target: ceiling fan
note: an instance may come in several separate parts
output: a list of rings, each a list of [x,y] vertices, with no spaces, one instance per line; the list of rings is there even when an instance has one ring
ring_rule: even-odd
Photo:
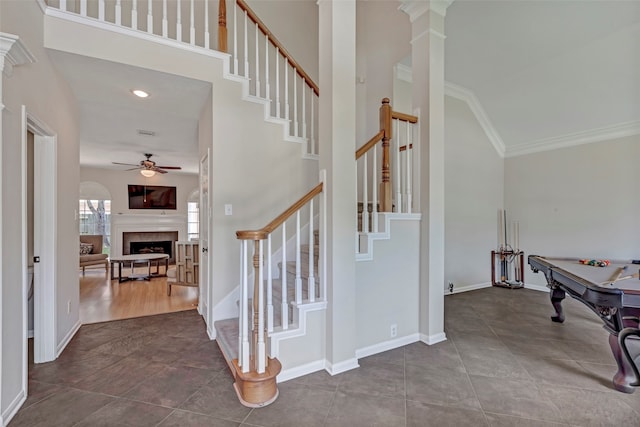
[[[179,170],[182,168],[178,166],[160,166],[156,165],[156,162],[150,159],[153,154],[149,153],[143,153],[146,159],[140,161],[138,165],[125,163],[111,162],[116,165],[132,166],[134,167],[126,170],[139,170],[142,175],[146,177],[151,177],[158,173],[165,174],[169,170]]]

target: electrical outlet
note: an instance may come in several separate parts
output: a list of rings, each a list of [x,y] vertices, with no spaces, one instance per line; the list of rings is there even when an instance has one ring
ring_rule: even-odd
[[[225,211],[225,215],[232,215],[232,205],[230,204],[226,204],[224,205]]]
[[[393,338],[397,336],[397,324],[392,324],[390,328],[390,334],[391,338]]]

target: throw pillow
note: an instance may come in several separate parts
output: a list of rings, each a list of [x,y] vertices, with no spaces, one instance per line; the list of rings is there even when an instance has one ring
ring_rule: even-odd
[[[91,254],[93,247],[93,245],[88,243],[84,243],[80,242],[80,247],[79,254],[82,255],[86,255]]]

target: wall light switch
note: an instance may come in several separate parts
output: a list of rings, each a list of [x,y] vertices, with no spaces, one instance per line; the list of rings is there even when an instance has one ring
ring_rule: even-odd
[[[225,207],[225,215],[232,215],[232,205],[230,204],[225,204],[224,209]]]

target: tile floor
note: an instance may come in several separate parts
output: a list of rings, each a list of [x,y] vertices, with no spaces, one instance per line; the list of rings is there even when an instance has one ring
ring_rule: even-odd
[[[567,319],[564,324],[551,323],[548,294],[524,289],[489,288],[445,297],[445,326],[448,340],[433,346],[417,343],[359,360],[361,368],[332,377],[323,371],[280,384],[280,396],[274,404],[261,409],[249,409],[239,404],[231,385],[232,379],[215,343],[207,339],[202,320],[192,311],[83,326],[59,359],[55,362],[30,366],[28,399],[9,426],[409,426],[640,426],[640,392],[630,395],[612,390],[611,379],[616,370],[607,342],[607,335],[597,317],[577,301],[565,300]]]

